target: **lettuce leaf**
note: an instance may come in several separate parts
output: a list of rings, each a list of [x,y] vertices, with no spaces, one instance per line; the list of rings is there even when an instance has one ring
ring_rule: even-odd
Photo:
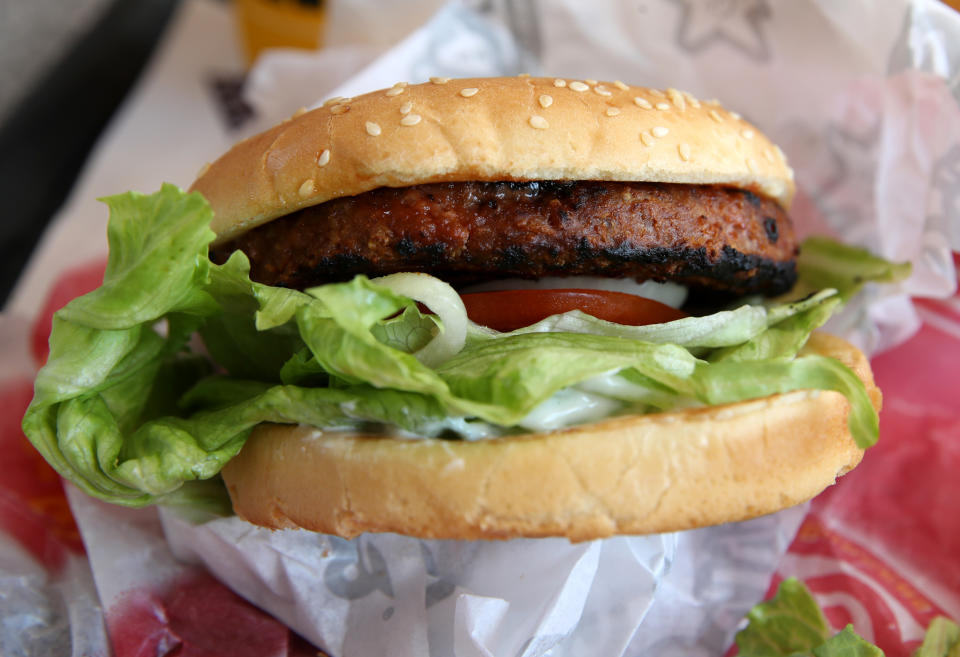
[[[838,389],[851,401],[850,427],[859,445],[868,446],[877,439],[876,415],[858,378],[836,360],[796,355],[811,331],[828,317],[842,295],[828,289],[793,303],[749,306],[647,327],[620,326],[577,312],[556,316],[509,334],[471,326],[465,348],[444,362],[429,368],[414,356],[442,327],[437,317],[421,313],[414,301],[361,277],[300,292],[251,282],[247,258],[239,251],[221,266],[207,260],[212,213],[203,198],[167,185],[151,196],[131,193],[105,199],[110,209],[110,259],[102,288],[67,305],[54,319],[49,362],[38,374],[33,400],[22,422],[26,435],[60,473],[91,495],[133,506],[157,502],[210,505],[210,488],[196,483],[215,478],[224,464],[239,451],[253,427],[262,422],[302,423],[332,429],[387,425],[418,435],[432,435],[453,427],[500,427],[499,432],[517,432],[524,417],[555,394],[613,375],[623,382],[611,396],[625,413],[736,401],[801,388]]]
[[[805,585],[794,577],[782,581],[773,598],[756,605],[747,615],[748,625],[735,636],[739,657],[883,657],[883,651],[857,634],[852,625],[848,625],[838,633],[832,632],[819,606]],[[936,617],[929,626],[921,646],[913,653],[913,657],[953,657],[960,654],[960,626],[944,617]]]
[[[865,249],[840,243],[825,237],[812,236],[803,241],[797,261],[797,268],[800,281],[799,289],[803,292],[814,291],[826,288],[836,289],[844,300],[851,298],[868,282],[885,283],[896,283],[904,280],[910,275],[912,268],[910,263],[893,263],[873,254]]]
[[[914,653],[914,657],[960,657],[960,625],[944,617],[936,617],[929,626],[921,645]]]
[[[748,626],[737,634],[736,639],[740,657],[775,657],[791,655],[810,655],[815,647],[822,645],[829,636],[829,627],[822,612],[807,588],[798,579],[790,578],[782,582],[773,598],[754,607],[747,615]]]

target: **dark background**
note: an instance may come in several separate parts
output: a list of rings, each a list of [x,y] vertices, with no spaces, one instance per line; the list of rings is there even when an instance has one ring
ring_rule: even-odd
[[[112,0],[90,26],[82,30],[50,68],[32,84],[0,125],[0,201],[5,209],[0,224],[0,305],[4,305],[30,255],[50,220],[65,200],[95,141],[142,71],[177,7],[179,0]]]

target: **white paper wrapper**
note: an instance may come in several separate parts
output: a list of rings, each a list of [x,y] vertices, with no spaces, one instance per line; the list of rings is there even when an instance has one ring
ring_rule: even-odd
[[[797,173],[800,191],[792,214],[802,233],[827,231],[913,265],[916,273],[899,289],[871,289],[834,324],[871,351],[901,341],[916,325],[907,295],[945,296],[955,285],[948,252],[960,246],[960,19],[933,1],[803,2],[664,0],[639,4],[566,0],[532,3],[447,4],[431,21],[375,60],[379,45],[333,47],[315,55],[267,54],[249,78],[248,97],[259,112],[258,123],[244,125],[244,134],[333,95],[353,95],[401,80],[421,81],[432,75],[456,76],[537,73],[574,78],[620,79],[634,84],[681,87],[703,98],[718,97],[781,143]],[[197,525],[166,511],[161,525],[178,558],[203,564],[234,589],[337,657],[353,655],[715,655],[724,652],[743,613],[761,598],[805,511],[801,507],[745,523],[669,535],[570,544],[562,540],[526,540],[495,543],[420,541],[393,535],[369,535],[350,542],[305,532],[266,532],[232,518]],[[88,546],[99,593],[107,610],[130,589],[162,589],[184,569],[161,539],[156,510],[130,512],[95,503],[74,492],[70,497]],[[66,216],[41,256],[53,263],[70,236],[90,231]],[[107,165],[122,168],[123,133],[104,148],[113,156]],[[20,291],[16,308],[27,308],[38,288],[34,277]],[[214,131],[214,137],[191,143],[193,151],[210,151],[227,137]],[[210,21],[210,8],[196,0],[187,8]],[[102,158],[89,179],[107,180]]]
[[[58,572],[52,574],[39,564],[11,538],[0,532],[0,655],[31,657],[58,655],[74,657],[89,657],[109,654],[109,646],[103,616],[88,564],[82,555],[70,555]]]
[[[381,654],[420,656],[566,655],[599,654],[718,655],[729,645],[740,618],[765,593],[772,573],[805,513],[801,506],[763,519],[695,531],[642,537],[619,537],[571,545],[566,539],[520,539],[503,542],[419,540],[392,534],[368,534],[351,541],[300,530],[270,532],[233,517],[194,525],[170,510],[160,512],[166,536],[176,556],[187,562],[201,562],[239,594],[266,609],[333,656],[354,657]]]

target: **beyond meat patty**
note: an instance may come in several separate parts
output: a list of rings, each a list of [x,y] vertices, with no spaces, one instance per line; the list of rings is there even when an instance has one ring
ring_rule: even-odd
[[[675,281],[693,287],[743,294],[752,293],[777,294],[789,290],[795,279],[796,241],[790,219],[776,202],[742,190],[717,186],[628,182],[554,181],[548,182],[474,182],[426,184],[403,188],[381,188],[355,196],[329,201],[272,221],[214,249],[212,257],[220,263],[238,248],[251,258],[251,278],[262,283],[296,288],[349,279],[357,274],[376,276],[403,271],[425,271],[458,285],[500,278],[536,278],[546,276],[587,275]]]

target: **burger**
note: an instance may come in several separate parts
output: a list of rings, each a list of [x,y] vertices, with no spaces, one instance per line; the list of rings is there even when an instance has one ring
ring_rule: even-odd
[[[38,375],[35,398],[23,421],[28,436],[58,471],[89,493],[120,504],[207,504],[226,488],[235,514],[270,528],[300,527],[350,538],[364,532],[394,532],[426,538],[493,539],[563,535],[573,540],[678,530],[750,518],[808,500],[855,466],[876,438],[880,397],[864,355],[849,343],[815,330],[866,280],[892,280],[905,272],[862,251],[819,240],[799,246],[788,212],[794,189],[792,173],[779,148],[737,114],[684,92],[597,81],[522,77],[405,83],[354,98],[337,98],[240,143],[201,173],[188,194],[168,184],[155,194],[109,197],[111,254],[102,288],[67,305],[54,319],[50,361]]]

